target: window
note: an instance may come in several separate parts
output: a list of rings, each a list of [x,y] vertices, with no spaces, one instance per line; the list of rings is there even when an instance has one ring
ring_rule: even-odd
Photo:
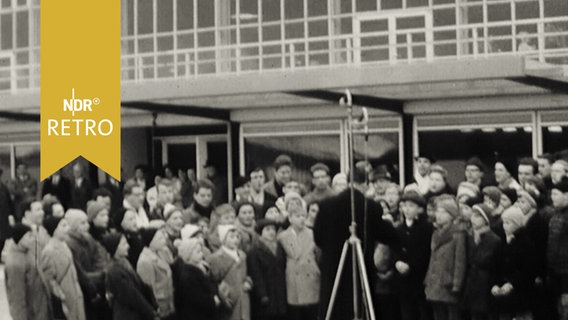
[[[568,140],[568,116],[566,112],[558,111],[552,111],[550,112],[543,112],[541,115],[541,120],[542,124],[541,128],[542,142],[542,151],[545,153],[555,153],[568,149],[568,145],[566,143]]]

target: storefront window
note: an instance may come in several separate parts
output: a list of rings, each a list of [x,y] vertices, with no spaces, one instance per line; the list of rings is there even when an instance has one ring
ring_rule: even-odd
[[[548,153],[555,153],[563,151],[568,150],[568,143],[567,145],[568,137],[568,124],[562,126],[558,125],[554,125],[548,126],[542,128],[543,152]]]

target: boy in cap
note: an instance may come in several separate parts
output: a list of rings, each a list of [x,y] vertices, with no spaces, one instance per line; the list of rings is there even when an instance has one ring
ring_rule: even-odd
[[[553,186],[551,193],[552,202],[556,212],[551,219],[549,223],[549,227],[547,255],[547,260],[551,278],[551,283],[555,285],[556,300],[558,304],[560,315],[560,319],[568,319],[568,237],[566,236],[568,233],[568,178],[564,178]]]
[[[328,166],[322,163],[315,163],[310,169],[312,176],[312,182],[314,189],[303,198],[307,203],[318,202],[318,203],[336,194],[334,190],[331,188],[330,183],[331,179],[329,174],[330,170]]]
[[[504,245],[500,268],[501,272],[496,285],[492,287],[491,292],[496,301],[497,311],[501,319],[532,319],[532,315],[531,311],[534,298],[534,285],[537,268],[536,254],[534,244],[523,229],[525,219],[523,213],[520,208],[513,206],[504,211],[502,215],[503,225],[506,238]]]
[[[313,231],[305,226],[305,222],[307,218],[307,211],[298,203],[291,205],[287,202],[288,218],[291,226],[278,235],[278,240],[284,249],[287,258],[286,267],[286,280],[287,300],[289,308],[289,314],[291,319],[317,319],[317,305],[319,301],[320,281],[320,271],[316,260],[317,248],[314,241]]]
[[[464,229],[453,222],[459,217],[459,210],[455,199],[449,198],[441,201],[437,201],[435,210],[436,224],[436,229],[432,235],[430,260],[425,279],[425,289],[426,299],[432,303],[433,312],[435,320],[450,319],[460,319],[460,314],[459,303],[465,277],[467,259],[466,252],[466,233]]]
[[[12,235],[13,245],[9,247],[6,257],[5,272],[5,280],[9,311],[13,319],[29,319],[46,320],[50,319],[49,302],[48,295],[45,287],[40,278],[35,260],[28,259],[28,251],[35,250],[36,240],[31,228],[21,223],[16,223],[12,228]]]
[[[287,311],[286,286],[286,276],[285,272],[286,264],[286,256],[283,248],[277,240],[276,234],[277,228],[277,224],[274,220],[262,219],[256,223],[255,229],[259,236],[259,241],[252,249],[249,254],[247,259],[249,273],[254,283],[251,294],[251,299],[252,315],[257,319],[261,320],[266,319],[286,319]]]
[[[245,320],[250,319],[250,307],[249,292],[252,288],[253,283],[251,279],[247,274],[246,254],[238,248],[240,243],[240,234],[233,225],[218,225],[217,230],[222,246],[210,256],[209,261],[211,276],[214,282],[218,286],[222,296],[223,306],[218,314],[219,319],[241,319]]]
[[[126,237],[119,232],[104,236],[102,241],[105,248],[110,256],[112,257],[112,261],[106,273],[106,287],[112,302],[112,320],[133,319],[137,319],[150,320],[159,319],[157,311],[158,306],[156,302],[151,288],[145,284],[132,267],[127,259],[129,247]]]
[[[406,320],[431,318],[431,310],[426,302],[424,292],[424,278],[427,270],[430,257],[430,246],[433,230],[433,226],[428,220],[425,211],[426,203],[423,197],[416,191],[410,190],[405,192],[401,198],[401,208],[403,216],[402,222],[396,229],[399,238],[401,243],[401,249],[398,255],[398,259],[395,263],[395,268],[399,275],[397,278],[398,296],[401,319]]]
[[[466,181],[472,184],[477,186],[478,190],[483,189],[483,179],[485,171],[485,166],[479,158],[475,156],[467,160],[465,167],[465,173]]]
[[[489,225],[490,221],[491,208],[484,204],[477,204],[472,207],[472,214],[470,218],[472,229],[472,233],[468,235],[467,240],[467,272],[463,300],[464,310],[470,314],[472,320],[478,320],[489,319],[492,314],[491,303],[491,288],[496,284],[500,257],[502,248],[502,240],[493,232],[492,232]]]
[[[39,262],[39,270],[45,284],[47,284],[51,293],[58,301],[54,303],[54,312],[61,310],[66,319],[86,320],[86,318],[82,291],[78,281],[78,275],[76,270],[72,253],[65,241],[68,237],[69,227],[67,220],[51,216],[45,219],[43,225],[51,237],[45,247],[42,251]]]

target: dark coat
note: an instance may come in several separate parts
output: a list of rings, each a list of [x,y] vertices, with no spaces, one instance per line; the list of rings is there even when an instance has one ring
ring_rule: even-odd
[[[320,316],[324,318],[328,305],[344,242],[350,237],[349,228],[351,221],[351,209],[350,190],[348,189],[336,196],[325,200],[320,205],[320,210],[314,225],[314,240],[322,251],[321,264]],[[395,251],[399,250],[399,241],[394,227],[388,222],[381,220],[382,212],[381,206],[371,200],[367,200],[360,191],[355,190],[355,220],[357,224],[357,234],[365,244],[363,231],[364,217],[364,204],[366,200],[367,205],[366,246],[364,253],[367,271],[372,270],[373,266],[373,251],[375,242],[380,242],[390,246]],[[335,305],[342,307],[333,309],[332,319],[347,319],[352,318],[352,291],[351,260],[349,255],[346,261]]]
[[[189,319],[196,320],[211,320],[215,319],[216,311],[216,307],[214,297],[216,293],[215,287],[209,277],[202,270],[195,266],[183,263],[181,260],[177,260],[174,266],[174,273],[175,279],[174,283],[175,289],[175,306],[178,319],[183,320]]]
[[[112,184],[108,178],[102,186],[104,188],[108,190],[111,194],[111,207],[110,212],[113,213],[119,210],[121,207],[123,203],[123,195],[122,191],[123,185],[119,182],[118,185]]]
[[[41,193],[42,199],[46,194],[50,194],[57,197],[57,198],[65,208],[68,208],[71,192],[71,185],[70,180],[63,176],[60,176],[57,186],[53,182],[53,177],[51,176],[46,179],[42,186]]]
[[[124,231],[123,233],[126,238],[130,248],[128,252],[128,256],[127,258],[133,268],[136,268],[137,266],[138,259],[144,247],[140,233],[136,232]]]
[[[405,275],[399,274],[396,280],[396,287],[400,296],[407,296],[411,295],[417,297],[424,297],[424,278],[428,269],[431,251],[430,246],[433,231],[433,227],[424,214],[419,219],[415,221],[411,227],[408,227],[404,221],[397,227],[397,231],[401,244],[401,248],[399,252],[395,254],[395,259],[409,264],[409,271]]]
[[[11,237],[10,233],[11,229],[9,225],[9,216],[14,214],[14,208],[9,191],[6,185],[0,182],[0,240],[7,239]]]
[[[534,244],[537,264],[537,277],[540,277],[542,281],[545,279],[547,267],[546,260],[546,253],[548,237],[548,225],[545,219],[539,213],[535,213],[528,219],[525,225],[526,234]]]
[[[108,269],[106,275],[106,286],[108,291],[111,295],[113,320],[154,320],[154,313],[157,309],[157,304],[154,298],[151,288],[145,284],[131,267],[124,261],[113,260]]]
[[[286,265],[286,258],[285,253],[280,243],[277,243],[277,252],[275,256],[268,247],[260,240],[257,244],[250,252],[247,259],[249,274],[253,282],[253,288],[251,294],[251,307],[253,316],[260,316],[264,317],[285,315],[287,304],[285,271]],[[264,304],[260,302],[262,298],[268,298],[268,302]]]
[[[557,211],[550,220],[549,225],[547,256],[548,267],[554,272],[561,275],[568,275],[568,207],[566,207]]]
[[[502,251],[502,240],[493,231],[489,231],[480,235],[480,242],[476,245],[474,241],[474,237],[470,235],[467,240],[468,259],[466,280],[463,299],[463,304],[465,309],[480,313],[489,311],[491,296],[491,288],[497,283],[500,265],[499,261]]]
[[[502,272],[497,282],[500,287],[506,283],[511,283],[513,287],[513,291],[509,296],[496,298],[500,312],[521,312],[531,310],[534,288],[534,281],[537,269],[537,264],[535,248],[533,243],[526,233],[526,230],[521,229],[516,232],[515,236],[510,243],[504,245],[500,269]]]
[[[445,228],[436,230],[433,234],[431,244],[431,253],[429,265],[425,280],[425,292],[427,300],[435,302],[441,302],[455,304],[459,303],[459,294],[463,289],[465,277],[467,259],[466,252],[466,231],[458,224],[453,224]]]
[[[264,184],[263,188],[265,192],[269,194],[276,199],[283,196],[283,185],[279,184],[275,179],[272,179]]]
[[[93,188],[91,182],[84,176],[81,184],[82,185],[77,186],[74,180],[71,184],[71,193],[69,205],[69,208],[76,208],[81,210],[86,211],[86,204],[92,197],[93,192]]]

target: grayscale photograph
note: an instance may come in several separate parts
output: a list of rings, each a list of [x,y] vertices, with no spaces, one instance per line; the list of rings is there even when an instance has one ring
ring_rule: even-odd
[[[40,0],[0,0],[0,320],[568,320],[568,0],[120,0],[120,71],[120,126],[115,127],[121,138],[120,157],[120,176],[111,176],[81,155],[42,181],[40,177],[40,68],[40,10]]]

